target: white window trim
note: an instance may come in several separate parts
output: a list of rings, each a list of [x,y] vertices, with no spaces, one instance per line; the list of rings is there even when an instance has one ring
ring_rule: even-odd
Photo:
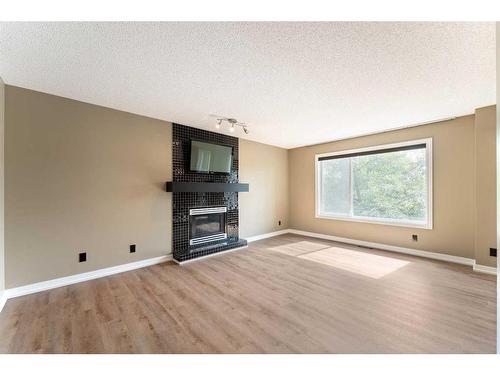
[[[432,138],[426,138],[396,143],[379,145],[362,148],[345,150],[334,152],[318,154],[315,155],[315,217],[319,219],[325,219],[345,221],[387,225],[414,228],[429,229],[433,229],[433,163]],[[426,143],[426,167],[428,188],[427,215],[427,222],[405,221],[394,219],[385,219],[361,217],[353,217],[349,215],[334,214],[326,215],[320,213],[320,202],[321,190],[320,178],[319,159],[323,157],[344,155],[354,153],[387,149],[391,148],[408,146]]]

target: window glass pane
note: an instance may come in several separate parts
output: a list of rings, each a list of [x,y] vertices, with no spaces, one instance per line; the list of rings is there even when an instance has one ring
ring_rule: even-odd
[[[321,188],[320,211],[321,213],[332,214],[339,214],[346,215],[350,214],[350,164],[349,157],[345,159],[337,159],[322,161],[320,163]]]
[[[353,168],[353,212],[354,216],[415,221],[426,221],[427,186],[426,181],[426,149],[421,149],[410,150],[362,156],[352,158]]]

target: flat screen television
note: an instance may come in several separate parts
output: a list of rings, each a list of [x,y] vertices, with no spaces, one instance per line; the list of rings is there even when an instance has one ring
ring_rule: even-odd
[[[215,173],[228,174],[231,172],[232,158],[232,154],[233,150],[232,147],[192,140],[190,150],[190,170],[199,173]]]

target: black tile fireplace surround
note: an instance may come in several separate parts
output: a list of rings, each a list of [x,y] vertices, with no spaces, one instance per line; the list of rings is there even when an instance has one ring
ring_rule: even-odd
[[[200,257],[240,247],[247,246],[247,241],[239,238],[238,191],[248,191],[248,184],[239,184],[238,177],[238,171],[239,143],[238,138],[194,128],[178,124],[173,124],[172,144],[173,160],[173,181],[166,183],[166,190],[172,192],[173,218],[173,234],[172,243],[174,260],[180,263]],[[189,171],[189,146],[192,139],[233,147],[232,169],[230,174],[202,174]],[[194,219],[193,209],[218,208],[225,207],[223,227],[217,228],[215,221],[209,223],[207,218],[201,219]],[[193,219],[199,221],[208,229],[214,231],[215,241],[208,238],[206,242],[197,240],[192,230]],[[217,229],[224,229],[225,237],[220,233],[224,232]],[[206,237],[211,234],[206,233]]]

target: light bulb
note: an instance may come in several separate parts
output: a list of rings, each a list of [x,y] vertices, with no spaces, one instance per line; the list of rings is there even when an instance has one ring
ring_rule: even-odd
[[[234,126],[234,124],[229,130],[231,131],[229,132],[234,132],[235,131]]]
[[[220,124],[217,124],[215,125],[216,129],[220,129]]]

